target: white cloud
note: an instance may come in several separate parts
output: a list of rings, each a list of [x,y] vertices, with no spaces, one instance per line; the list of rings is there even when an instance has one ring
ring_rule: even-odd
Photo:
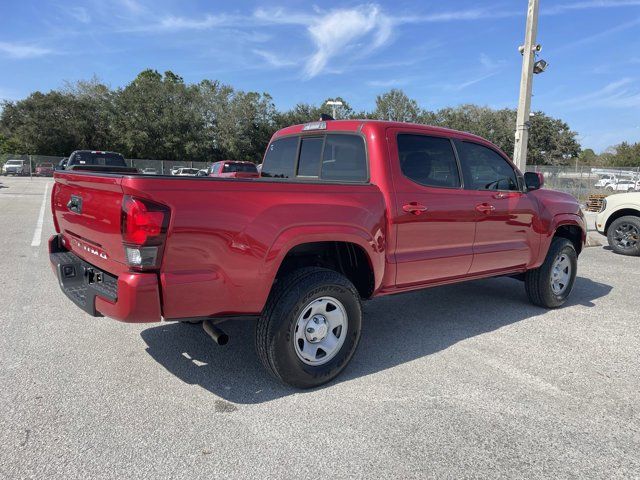
[[[640,107],[640,89],[633,79],[629,78],[622,78],[622,79],[612,82],[602,88],[592,92],[565,100],[557,103],[561,105],[580,109],[597,107],[602,108],[636,108]]]
[[[383,14],[378,6],[368,5],[349,9],[340,9],[331,11],[316,18],[307,28],[316,50],[307,61],[305,68],[305,77],[311,78],[321,73],[332,58],[349,53],[355,42],[362,42],[367,50],[372,51],[384,45],[390,39],[392,30],[392,23],[390,18]]]
[[[170,15],[149,15],[150,19],[143,23],[138,21],[123,31],[159,33],[189,30],[206,30],[220,28],[234,28],[241,30],[249,28],[287,26],[304,28],[313,46],[312,52],[307,54],[303,72],[305,78],[312,78],[320,74],[343,71],[345,66],[356,64],[356,60],[367,56],[391,41],[394,28],[404,24],[419,24],[467,21],[512,17],[521,18],[524,14],[524,7],[514,10],[486,7],[422,13],[393,15],[384,11],[377,3],[367,3],[354,6],[327,10],[320,7],[314,7],[302,12],[285,8],[258,8],[249,14],[229,14],[221,13],[190,17]],[[584,0],[571,3],[557,4],[542,11],[547,14],[560,14],[577,10],[601,8],[616,8],[640,5],[640,0]],[[287,67],[290,63],[263,48],[260,53],[254,52],[266,60],[272,67]],[[459,85],[464,88],[488,76],[492,67],[481,59],[485,71],[475,78]],[[145,7],[137,0],[120,0],[129,10],[139,12]],[[580,40],[576,44],[589,42],[599,37],[629,27],[625,24],[608,31]]]
[[[4,42],[0,42],[0,53],[11,58],[22,59],[38,57],[53,53],[53,51],[49,49],[37,46],[17,43]]]
[[[541,10],[541,14],[547,14],[551,15],[564,13],[577,10],[604,8],[618,8],[640,6],[640,0],[590,0],[586,1],[581,1],[572,3],[558,4]]]
[[[91,17],[89,13],[86,8],[80,7],[68,7],[66,10],[68,14],[79,22],[84,23],[88,23],[91,21]]]
[[[150,24],[151,30],[203,30],[223,26],[229,26],[237,22],[230,22],[231,18],[225,15],[207,15],[203,17],[195,19],[175,16],[169,16],[163,17],[160,21],[155,24]]]
[[[387,88],[401,86],[405,85],[409,82],[408,78],[397,79],[393,79],[383,80],[373,80],[366,82],[368,86],[377,87],[382,87]]]
[[[289,59],[283,58],[271,52],[263,50],[255,49],[254,48],[253,53],[264,59],[270,66],[278,68],[285,67],[294,66],[298,64],[294,61]]]
[[[132,13],[137,14],[141,13],[146,10],[145,9],[144,5],[138,1],[136,0],[119,0],[119,3],[127,10]]]
[[[562,51],[587,44],[608,36],[634,27],[640,24],[640,17],[639,17],[627,22],[619,24],[609,29],[599,31],[599,32],[582,38],[572,42],[567,43],[556,49],[556,51]]]

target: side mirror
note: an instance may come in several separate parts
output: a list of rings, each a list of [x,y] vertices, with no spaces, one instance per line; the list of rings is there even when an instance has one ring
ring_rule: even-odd
[[[525,184],[528,191],[539,190],[544,184],[544,175],[539,172],[525,172],[524,177]]]

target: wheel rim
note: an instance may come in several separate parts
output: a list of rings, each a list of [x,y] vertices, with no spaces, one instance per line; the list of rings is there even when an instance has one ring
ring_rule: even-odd
[[[572,266],[569,258],[566,254],[562,253],[556,257],[552,267],[551,278],[551,287],[554,294],[559,295],[565,292],[569,284],[571,276]]]
[[[319,366],[327,363],[339,352],[345,340],[347,334],[348,324],[346,311],[342,303],[333,297],[321,297],[311,302],[303,309],[297,320],[294,338],[294,347],[299,359],[308,365]]]
[[[634,225],[629,223],[624,222],[617,226],[614,232],[614,241],[617,246],[622,249],[626,250],[635,248],[640,240],[640,232],[638,228]]]

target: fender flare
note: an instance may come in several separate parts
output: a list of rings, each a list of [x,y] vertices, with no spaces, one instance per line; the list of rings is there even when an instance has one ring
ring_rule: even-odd
[[[322,224],[324,225],[299,225],[288,228],[280,232],[269,249],[263,262],[261,275],[264,279],[265,290],[264,295],[265,301],[270,291],[278,271],[287,254],[294,248],[303,244],[319,242],[341,242],[352,243],[362,248],[367,258],[374,277],[374,291],[380,288],[385,268],[385,240],[382,231],[376,232],[375,236],[365,230],[354,226],[344,225]]]
[[[539,260],[536,266],[538,266],[543,263],[546,256],[552,240],[558,228],[564,226],[574,226],[579,228],[581,232],[581,238],[582,250],[586,242],[587,229],[585,221],[583,217],[577,214],[567,213],[562,213],[554,216],[549,226],[549,230],[546,236],[543,236],[542,241]]]

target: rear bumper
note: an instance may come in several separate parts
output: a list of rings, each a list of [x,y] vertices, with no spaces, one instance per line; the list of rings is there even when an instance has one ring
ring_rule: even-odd
[[[93,316],[106,316],[120,321],[134,323],[157,322],[161,320],[161,313],[159,289],[157,275],[153,273],[125,273],[117,277],[105,272],[83,260],[73,253],[67,250],[60,244],[58,235],[54,235],[49,240],[49,255],[52,268],[58,279],[59,286],[65,295],[83,310]]]

